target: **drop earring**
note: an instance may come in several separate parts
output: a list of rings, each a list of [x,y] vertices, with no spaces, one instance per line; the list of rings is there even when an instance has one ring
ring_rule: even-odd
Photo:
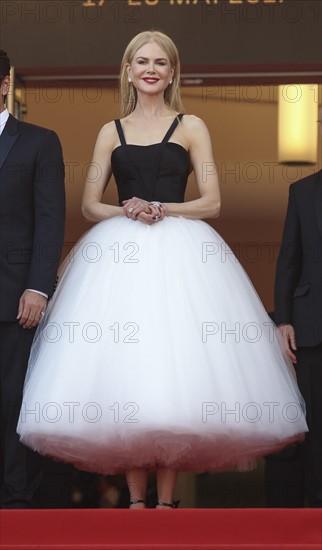
[[[128,82],[131,83],[132,83],[132,80],[129,76],[128,78]]]
[[[172,78],[169,82],[169,85],[172,85],[172,81],[173,83]]]

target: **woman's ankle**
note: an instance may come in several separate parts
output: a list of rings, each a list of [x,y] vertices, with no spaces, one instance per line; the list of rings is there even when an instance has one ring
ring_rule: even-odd
[[[169,501],[164,501],[158,500],[156,508],[170,509],[177,508],[178,508],[180,502],[179,500],[175,501],[167,502]]]
[[[144,499],[132,499],[134,500],[130,500],[130,509],[144,509],[146,505],[146,503]]]

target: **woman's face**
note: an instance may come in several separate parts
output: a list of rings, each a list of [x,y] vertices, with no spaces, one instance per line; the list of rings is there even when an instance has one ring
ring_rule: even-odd
[[[147,43],[137,50],[131,63],[127,67],[128,75],[132,80],[134,87],[139,91],[150,94],[154,94],[162,92],[167,88],[174,72],[170,64],[170,61],[167,55],[156,42],[151,42]]]

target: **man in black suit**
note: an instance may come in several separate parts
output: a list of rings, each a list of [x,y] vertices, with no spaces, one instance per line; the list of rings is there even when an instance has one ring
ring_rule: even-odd
[[[23,385],[31,346],[36,328],[44,313],[48,300],[53,292],[63,241],[65,210],[64,169],[61,146],[57,135],[49,130],[19,121],[9,114],[5,106],[5,98],[9,91],[10,79],[10,62],[5,51],[0,50],[0,209],[0,341],[1,457],[1,508],[27,508],[33,506],[32,499],[40,483],[42,474],[42,458],[20,443],[16,428],[22,397]]]
[[[322,507],[322,170],[290,185],[288,207],[280,252],[277,264],[275,287],[275,313],[274,318],[285,344],[288,356],[295,366],[299,387],[305,401],[309,431],[305,438],[305,443],[293,446],[281,453],[267,459],[266,472],[267,504],[274,507],[302,507],[306,496],[311,507]],[[322,125],[322,109],[319,116],[320,128]]]

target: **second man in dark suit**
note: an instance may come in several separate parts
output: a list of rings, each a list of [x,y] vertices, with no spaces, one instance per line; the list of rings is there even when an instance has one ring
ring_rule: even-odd
[[[307,421],[309,429],[304,445],[299,444],[267,460],[267,472],[268,505],[275,507],[302,507],[307,496],[309,506],[322,507],[322,170],[290,185],[288,206],[284,230],[277,266],[275,288],[275,322],[278,326],[286,347],[287,354],[295,366],[299,387],[306,404]],[[322,109],[319,122],[322,128]]]

